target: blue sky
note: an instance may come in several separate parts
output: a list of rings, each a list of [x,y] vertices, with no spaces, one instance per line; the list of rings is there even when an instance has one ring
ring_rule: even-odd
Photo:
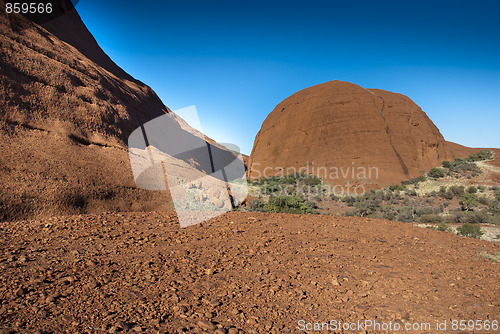
[[[378,88],[405,94],[421,107],[438,127],[446,140],[473,147],[500,147],[500,22],[500,1],[351,1],[347,0],[273,1],[215,0],[150,1],[81,0],[76,7],[85,23],[105,52],[128,73],[152,87],[165,104],[173,110],[196,105],[205,134],[220,142],[229,142],[238,145],[243,153],[250,154],[255,136],[263,121],[279,102],[298,91],[313,85],[337,79],[354,83],[367,88]]]

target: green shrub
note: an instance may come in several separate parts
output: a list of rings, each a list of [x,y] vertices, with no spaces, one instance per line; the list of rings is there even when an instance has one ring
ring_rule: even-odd
[[[462,196],[465,192],[465,190],[464,186],[451,186],[448,190],[452,195],[454,197],[458,197]]]
[[[457,231],[459,235],[470,237],[477,238],[479,239],[483,234],[483,233],[480,226],[472,224],[467,223],[457,228]]]
[[[434,230],[443,232],[447,231],[451,232],[452,231],[450,227],[443,222],[439,223],[439,225],[435,226],[428,227]]]
[[[425,223],[438,223],[443,221],[443,218],[438,214],[425,214],[420,217],[420,222]]]
[[[459,203],[462,207],[463,210],[469,211],[478,206],[479,202],[477,196],[474,194],[468,193],[464,193],[461,197],[462,200]]]
[[[485,211],[473,212],[475,211],[453,211],[447,216],[445,220],[450,223],[458,223],[481,224],[486,224],[493,223],[493,216]]]
[[[467,188],[467,192],[471,194],[473,194],[477,193],[477,188],[474,186],[470,186]]]
[[[428,176],[436,179],[441,178],[445,176],[445,172],[440,168],[432,168],[427,174]]]
[[[439,196],[444,198],[446,196],[447,188],[445,186],[441,186],[439,190],[438,195]]]
[[[403,186],[399,185],[390,185],[389,188],[390,191],[395,191],[397,190],[402,191],[406,189]]]
[[[438,225],[437,229],[438,231],[442,231],[442,232],[446,231],[450,231],[451,233],[451,231],[450,227],[443,222],[442,222]]]
[[[471,154],[467,159],[469,161],[475,162],[476,161],[490,160],[493,159],[493,152],[489,150],[481,150],[481,151],[475,154]]]
[[[448,169],[452,167],[453,167],[453,163],[449,161],[443,161],[442,164],[443,167]]]
[[[269,199],[268,203],[264,204],[264,209],[269,212],[274,213],[282,212],[291,213],[315,213],[316,204],[305,200],[297,196],[273,195]]]
[[[329,195],[330,199],[334,201],[339,201],[340,199],[340,197],[332,193],[332,194]]]
[[[409,185],[415,185],[421,182],[423,182],[427,180],[427,178],[425,176],[421,175],[422,176],[415,177],[410,179],[406,181],[403,181],[401,182],[402,186]]]
[[[499,191],[498,189],[494,191],[494,195],[497,201],[500,201],[500,189]]]
[[[485,205],[489,205],[490,203],[489,199],[485,196],[480,196],[478,199],[479,203]]]

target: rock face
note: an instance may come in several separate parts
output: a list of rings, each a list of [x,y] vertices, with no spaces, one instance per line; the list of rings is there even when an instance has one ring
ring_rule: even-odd
[[[447,150],[447,144],[438,129],[421,109],[410,99],[403,95],[377,89],[366,89],[351,83],[339,81],[332,81],[302,90],[284,100],[268,115],[256,137],[249,163],[249,177],[255,177],[287,174],[294,171],[301,171],[322,177],[335,184],[363,185],[374,188],[383,187],[390,184],[397,184],[402,180],[417,176],[420,170],[427,170],[454,156]]]
[[[154,192],[137,189],[132,175],[127,146],[127,137],[138,127],[150,120],[170,112],[152,90],[140,81],[134,79],[115,64],[100,48],[79,17],[75,9],[41,27],[21,17],[0,15],[0,98],[2,103],[0,125],[0,220],[21,219],[54,215],[112,211],[166,209],[170,208],[170,201],[165,192]],[[197,136],[204,136],[179,119],[179,127]],[[0,0],[2,9],[4,1]]]

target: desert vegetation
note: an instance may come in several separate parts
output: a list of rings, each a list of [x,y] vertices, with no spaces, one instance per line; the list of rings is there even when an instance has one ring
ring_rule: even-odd
[[[267,178],[262,178],[255,180],[250,183],[250,187],[257,191],[259,198],[252,200],[248,208],[253,211],[271,212],[275,213],[279,212],[296,213],[317,213],[317,202],[321,200],[324,190],[322,186],[323,180],[313,175],[299,173],[288,175],[282,178],[275,176]],[[317,201],[311,201],[313,197]]]
[[[276,213],[281,212],[304,214],[339,214],[346,216],[353,216],[384,219],[403,222],[429,224],[434,230],[455,232],[460,235],[469,237],[480,238],[483,233],[479,224],[489,224],[500,225],[500,188],[496,186],[488,186],[476,184],[467,184],[466,181],[482,173],[476,162],[493,159],[493,152],[484,150],[463,159],[457,159],[452,162],[444,161],[441,167],[435,167],[427,172],[421,171],[419,176],[403,181],[398,185],[392,185],[380,190],[372,189],[361,195],[350,195],[338,196],[328,191],[325,181],[315,175],[293,174],[282,177],[275,176],[266,178],[255,179],[249,182],[251,198],[244,210]],[[429,180],[440,181],[438,180],[450,179],[462,181],[452,185],[444,183],[437,190],[421,193],[420,184]],[[452,229],[449,224],[462,224],[458,229]]]

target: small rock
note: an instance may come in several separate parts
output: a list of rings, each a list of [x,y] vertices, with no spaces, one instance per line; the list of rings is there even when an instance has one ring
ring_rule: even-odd
[[[213,333],[218,334],[227,334],[227,333],[226,329],[223,328],[219,328]]]
[[[117,321],[115,325],[117,328],[125,330],[129,330],[131,327],[131,325],[122,320],[117,320]]]
[[[53,295],[48,296],[45,301],[47,304],[52,303],[58,298],[58,295],[57,294],[53,294]]]
[[[213,307],[219,306],[220,304],[220,302],[218,300],[212,299],[208,301],[208,304]]]
[[[26,291],[22,288],[20,287],[14,291],[14,295],[18,297],[22,296],[26,294]]]
[[[210,321],[206,320],[201,320],[197,322],[197,324],[201,329],[213,331],[213,330],[217,329],[217,328],[216,324]]]

